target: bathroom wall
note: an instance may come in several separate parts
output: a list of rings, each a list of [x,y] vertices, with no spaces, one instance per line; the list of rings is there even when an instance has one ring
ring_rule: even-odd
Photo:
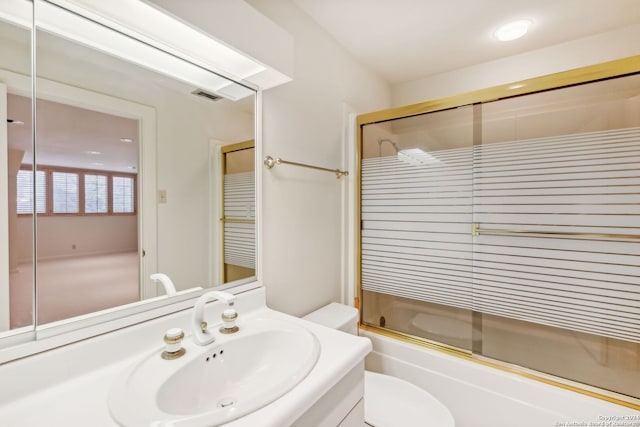
[[[254,135],[254,113],[240,110],[232,111],[228,104],[205,101],[195,103],[188,98],[165,96],[167,101],[158,106],[158,115],[173,112],[176,122],[187,124],[193,122],[205,124],[199,128],[190,128],[170,125],[159,122],[159,134],[163,135],[157,154],[157,189],[167,190],[167,203],[158,205],[158,265],[162,268],[167,265],[166,272],[181,289],[209,284],[208,271],[210,251],[208,246],[207,231],[209,227],[209,142],[211,138],[226,143],[233,143],[252,139]]]
[[[346,168],[346,162],[343,158],[344,108],[360,113],[387,108],[390,100],[389,89],[386,83],[360,64],[290,0],[249,0],[248,2],[291,34],[294,39],[294,81],[264,92],[263,133],[263,154],[288,160],[332,168]],[[273,308],[295,315],[303,315],[330,302],[342,300],[342,264],[344,260],[342,252],[342,192],[346,191],[347,179],[337,180],[334,174],[284,165],[270,170],[263,169],[263,277],[267,292],[267,302]]]
[[[400,106],[458,94],[568,70],[632,56],[640,54],[640,44],[636,42],[640,37],[640,25],[633,25],[614,31],[603,33],[540,49],[432,76],[427,76],[413,81],[397,84],[392,87],[392,106]]]

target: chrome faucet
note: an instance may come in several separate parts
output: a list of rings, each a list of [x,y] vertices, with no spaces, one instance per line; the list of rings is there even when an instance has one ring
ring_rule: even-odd
[[[204,346],[215,341],[215,337],[209,329],[206,321],[204,321],[204,307],[206,303],[214,299],[218,300],[230,307],[234,306],[236,296],[227,292],[219,291],[211,291],[202,295],[195,303],[194,308],[192,321],[193,329],[193,339],[196,344]],[[223,333],[233,333],[238,331],[238,327],[234,324],[237,317],[237,313],[235,309],[227,309],[223,311],[222,318],[224,323],[220,330]]]

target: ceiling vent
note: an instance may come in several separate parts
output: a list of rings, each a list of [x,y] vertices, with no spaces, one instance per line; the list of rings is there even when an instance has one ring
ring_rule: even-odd
[[[201,89],[197,89],[192,92],[191,93],[197,96],[200,96],[209,99],[213,101],[217,101],[221,99],[223,99],[223,97],[214,94]]]

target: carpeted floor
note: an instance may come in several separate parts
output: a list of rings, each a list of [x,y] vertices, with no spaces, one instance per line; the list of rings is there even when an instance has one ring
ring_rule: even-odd
[[[109,308],[137,301],[139,300],[139,272],[138,257],[136,252],[39,261],[37,270],[38,324],[44,324]],[[18,272],[10,274],[10,307],[11,313],[10,324],[12,329],[32,324],[33,273],[31,264],[21,264]]]

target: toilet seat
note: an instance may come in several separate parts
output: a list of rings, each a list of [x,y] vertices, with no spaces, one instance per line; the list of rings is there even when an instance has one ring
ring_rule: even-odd
[[[443,404],[430,394],[419,387],[404,380],[387,375],[365,371],[364,378],[364,387],[365,423],[370,426],[377,427],[455,427],[455,422],[450,412]]]

